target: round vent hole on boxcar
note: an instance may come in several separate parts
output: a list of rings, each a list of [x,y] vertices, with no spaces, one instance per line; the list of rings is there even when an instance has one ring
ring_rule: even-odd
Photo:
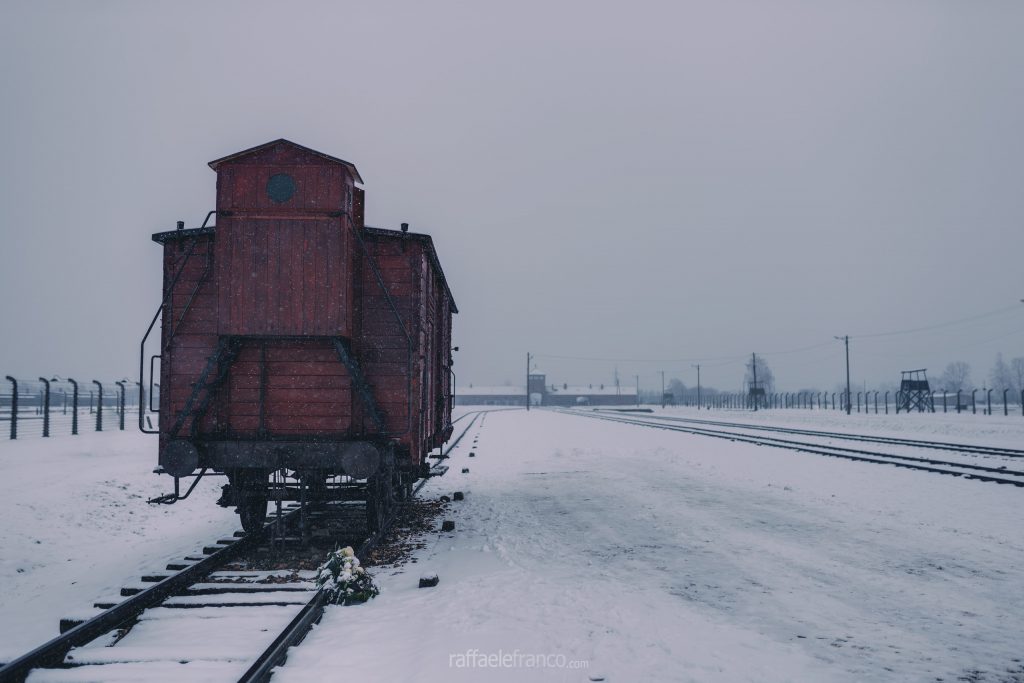
[[[279,173],[271,176],[268,181],[267,186],[267,193],[270,199],[276,203],[283,203],[292,198],[296,190],[295,181],[291,175],[283,173]]]

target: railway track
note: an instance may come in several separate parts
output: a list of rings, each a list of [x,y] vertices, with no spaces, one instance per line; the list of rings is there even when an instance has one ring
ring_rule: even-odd
[[[58,683],[87,680],[131,681],[144,680],[237,681],[251,683],[269,680],[275,667],[283,663],[290,647],[298,644],[321,617],[329,595],[315,586],[315,571],[294,569],[254,570],[242,566],[247,558],[268,553],[275,531],[295,528],[304,516],[315,523],[348,522],[355,514],[364,515],[362,506],[341,503],[304,509],[295,504],[287,507],[281,517],[270,516],[260,533],[221,539],[202,553],[168,565],[166,571],[143,577],[140,583],[121,590],[127,599],[116,603],[97,603],[98,613],[85,619],[62,621],[61,635],[0,667],[0,683]],[[363,559],[378,545],[394,521],[394,515],[376,533],[360,538],[334,538],[338,543],[355,547],[357,556]],[[452,424],[469,418],[457,438],[438,454],[430,476],[441,476],[447,468],[440,464],[480,419],[484,410],[462,416]],[[279,633],[257,658],[251,660],[252,642],[265,642],[271,629]],[[429,479],[422,478],[413,491],[418,493]],[[247,660],[253,662],[240,676],[241,668]]]
[[[750,444],[783,448],[795,451],[856,461],[887,465],[987,482],[1024,487],[1024,471],[930,458],[881,452],[833,445],[824,443],[750,434],[751,427],[733,422],[734,427],[748,431],[731,431],[696,425],[680,424],[662,419],[647,417],[642,418],[602,413],[588,413],[570,410],[563,410],[559,412],[601,420],[723,439]],[[882,437],[871,437],[872,442],[898,446],[919,446],[913,440],[897,439],[890,441]],[[961,445],[952,443],[946,451],[957,451]],[[818,433],[819,438],[835,438],[826,433]],[[1007,455],[1004,453],[984,453],[988,455]]]
[[[974,445],[948,442],[853,434],[847,433],[761,425],[753,425],[748,423],[719,421],[656,415],[646,415],[643,419],[680,423],[735,428],[747,430],[799,435],[913,447],[949,451],[955,451],[960,453],[1018,458],[1024,457],[1024,450],[1017,449]]]

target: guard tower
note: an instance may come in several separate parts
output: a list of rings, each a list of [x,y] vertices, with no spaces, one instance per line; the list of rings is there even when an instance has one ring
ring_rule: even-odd
[[[546,375],[534,370],[529,373],[528,380],[527,398],[531,406],[539,406],[544,405],[544,398],[547,394],[546,381]]]
[[[755,410],[767,407],[766,396],[766,390],[763,382],[751,381],[748,386],[748,406]]]
[[[926,369],[903,371],[897,399],[896,411],[898,414],[902,410],[909,412],[915,409],[921,412],[934,412],[934,406],[930,386],[926,376]]]

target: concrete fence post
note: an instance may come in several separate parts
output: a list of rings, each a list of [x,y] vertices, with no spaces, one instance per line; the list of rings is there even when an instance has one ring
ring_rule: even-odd
[[[11,414],[10,437],[11,441],[17,439],[18,400],[18,384],[16,379],[9,375],[5,378],[13,384],[13,390],[11,402]]]
[[[125,418],[125,382],[122,380],[114,382],[119,386],[120,391],[119,398],[119,430],[124,432]]]
[[[46,438],[50,437],[50,382],[47,378],[40,377],[39,380],[44,384],[43,415],[43,431],[42,436]]]
[[[68,378],[68,382],[73,385],[72,416],[72,435],[78,435],[78,414],[79,392],[78,383],[74,379]]]
[[[95,431],[99,432],[103,431],[102,417],[103,409],[103,386],[98,380],[91,380],[98,387],[98,395],[96,419],[96,427]]]

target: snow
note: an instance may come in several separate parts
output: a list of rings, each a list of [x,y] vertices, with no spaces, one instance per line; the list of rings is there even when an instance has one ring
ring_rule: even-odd
[[[616,387],[613,385],[598,386],[584,385],[556,385],[548,387],[548,392],[552,394],[591,396],[600,395],[604,396],[613,395],[617,395],[636,396],[637,391],[635,386],[623,385]]]
[[[324,619],[275,675],[275,682],[352,679],[400,681],[641,681],[762,681],[1019,680],[1024,678],[1019,635],[1024,629],[1024,489],[603,421],[545,410],[488,411],[452,452],[449,473],[426,484],[422,496],[466,492],[446,513],[457,531],[431,534],[405,567],[374,569],[382,594],[365,605],[327,608]],[[170,507],[147,506],[144,499],[169,489],[170,478],[154,476],[156,440],[137,433],[104,433],[0,443],[7,522],[0,531],[0,659],[12,657],[56,635],[59,617],[90,611],[91,603],[236,530],[237,516],[214,505],[221,479],[202,482],[191,499]],[[233,680],[310,594],[277,589],[254,594],[241,586],[235,593],[175,597],[179,606],[292,602],[288,606],[155,608],[113,649],[103,640],[73,652],[78,661],[117,663],[33,672],[31,681],[138,680]],[[700,412],[699,417],[1018,447],[1024,443],[1024,418],[973,415],[849,416],[829,411]],[[155,646],[171,635],[182,644],[171,654]],[[438,575],[437,586],[419,589],[419,576]],[[457,433],[475,411],[458,408]],[[697,410],[668,409],[668,416],[698,416]]]
[[[953,451],[933,447],[944,443],[957,443],[969,446],[981,439],[984,447],[993,447],[998,442],[1011,448],[1020,445],[1020,437],[1012,435],[1024,431],[1024,422],[1006,424],[1007,430],[997,436],[979,429],[956,432],[953,438],[937,434],[906,434],[892,428],[893,422],[885,420],[870,426],[861,421],[859,432],[851,431],[851,424],[826,417],[815,420],[759,420],[755,417],[724,415],[714,419],[707,415],[669,413],[660,411],[653,413],[625,414],[608,411],[579,410],[582,415],[630,422],[669,429],[694,429],[722,435],[735,435],[739,438],[750,437],[773,443],[803,444],[824,447],[830,451],[839,451],[859,458],[884,454],[923,466],[937,466],[947,469],[956,464],[966,465],[962,472],[978,474],[977,467],[990,468],[985,474],[1017,478],[1024,464],[1019,453],[986,453]],[[897,444],[844,438],[839,434],[864,435],[874,432],[880,438],[901,438],[918,444],[901,443]],[[800,433],[769,431],[775,428],[794,428]],[[920,445],[929,441],[932,447]]]
[[[5,587],[0,593],[0,662],[10,659],[58,635],[59,619],[75,613],[90,614],[93,601],[118,595],[121,586],[138,581],[141,575],[163,572],[167,562],[201,551],[203,545],[230,536],[238,527],[237,514],[214,505],[223,479],[203,480],[189,499],[170,506],[150,506],[145,500],[172,489],[173,479],[152,474],[157,458],[157,439],[134,430],[0,441],[0,499],[5,500],[4,524],[0,526],[0,579]]]
[[[809,429],[857,434],[869,434],[905,438],[1024,449],[1024,419],[1019,410],[1007,416],[993,408],[994,415],[948,412],[924,413],[894,414],[890,404],[890,414],[859,413],[855,411],[850,415],[834,410],[778,409],[753,411],[747,410],[700,410],[690,407],[671,407],[663,409],[658,407],[644,406],[653,410],[654,415]]]
[[[519,386],[506,386],[485,386],[457,387],[455,390],[455,396],[510,396],[523,397],[526,392],[525,387]]]
[[[1022,677],[1020,635],[1024,626],[1022,492],[1015,488],[559,414],[521,410],[492,413],[454,452],[450,474],[427,485],[424,496],[465,490],[466,500],[451,505],[457,532],[435,534],[407,569],[377,570],[382,595],[364,606],[328,609],[323,621],[274,678],[279,681],[325,680],[341,671],[355,678],[396,681],[585,680],[775,681],[952,680],[975,670],[975,680],[1004,680],[1009,670]],[[550,655],[565,668],[525,666],[526,654]],[[439,586],[419,590],[417,576],[437,572]],[[968,423],[957,432],[979,442]]]

